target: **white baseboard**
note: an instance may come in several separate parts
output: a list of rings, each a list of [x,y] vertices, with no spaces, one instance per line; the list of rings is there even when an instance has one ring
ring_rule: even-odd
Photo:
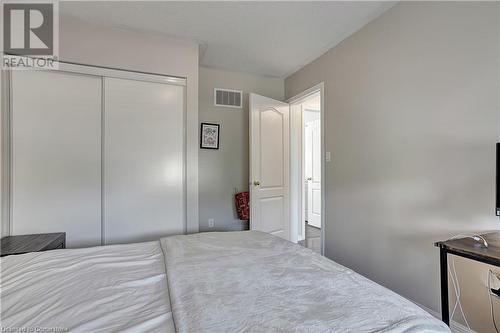
[[[471,329],[470,330],[465,326],[457,322],[452,320],[451,322],[450,320],[450,328],[453,333],[478,333]],[[422,305],[412,301],[414,303],[435,317],[441,320],[441,314],[433,310]]]
[[[478,333],[471,329],[470,330],[465,326],[455,321],[452,321],[451,323],[451,327],[450,327],[453,333]]]

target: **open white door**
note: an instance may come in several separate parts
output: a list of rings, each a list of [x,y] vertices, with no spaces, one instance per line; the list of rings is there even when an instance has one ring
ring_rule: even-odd
[[[250,129],[250,229],[269,233],[290,240],[289,197],[289,104],[254,94],[250,94],[250,113],[249,117]]]
[[[306,154],[305,158],[309,160],[310,168],[307,177],[307,198],[308,202],[307,217],[308,224],[321,229],[321,137],[320,120],[315,120],[306,124],[306,138],[305,142],[306,146]]]

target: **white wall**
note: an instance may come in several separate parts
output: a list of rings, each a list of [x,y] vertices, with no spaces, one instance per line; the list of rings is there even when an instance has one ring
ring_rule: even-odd
[[[64,61],[100,66],[177,76],[187,78],[186,114],[187,158],[187,202],[188,206],[187,215],[187,232],[198,232],[198,45],[192,42],[173,39],[151,33],[145,34],[124,30],[90,25],[65,16],[60,18],[60,59]]]
[[[234,187],[241,191],[247,191],[249,182],[248,121],[248,94],[253,92],[283,101],[284,93],[284,80],[231,71],[200,67],[199,74],[199,122],[220,123],[220,150],[199,149],[199,201],[200,231],[223,230],[240,230],[246,227],[237,217],[234,206]],[[237,109],[222,107],[216,107],[213,100],[214,88],[223,88],[240,90],[244,92],[243,109]],[[215,228],[208,228],[208,218],[215,218]]]
[[[436,311],[440,311],[439,290],[438,251],[433,242],[466,231],[499,229],[500,223],[494,215],[495,143],[498,139],[499,79],[498,54],[498,3],[450,2],[401,2],[380,17],[304,68],[285,80],[286,96],[290,97],[320,82],[325,81],[325,149],[332,152],[332,162],[326,164],[326,255],[407,297]],[[476,332],[493,332],[485,282],[488,267],[460,259],[456,264],[462,280],[464,307]]]

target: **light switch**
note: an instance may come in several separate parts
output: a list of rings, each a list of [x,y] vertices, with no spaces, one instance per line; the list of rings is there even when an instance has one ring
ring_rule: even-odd
[[[325,157],[326,162],[331,162],[331,152],[326,152]]]

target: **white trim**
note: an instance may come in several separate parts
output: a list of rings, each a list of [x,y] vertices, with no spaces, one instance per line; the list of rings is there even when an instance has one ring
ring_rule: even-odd
[[[298,104],[311,95],[320,92],[320,109],[321,135],[321,247],[320,251],[323,256],[325,252],[325,228],[326,230],[325,197],[326,182],[325,175],[325,142],[324,119],[325,110],[324,97],[324,81],[290,98],[286,102],[290,104],[290,111],[292,108],[292,104]],[[290,215],[290,221],[300,221],[302,215],[303,214],[292,209],[298,205],[302,208],[303,203],[302,192],[298,196],[300,202],[290,203],[290,214],[300,214],[299,217],[295,215],[295,219]],[[290,185],[290,191],[297,191],[297,185],[293,186],[296,182],[291,178]],[[299,133],[290,133],[290,135],[300,135],[300,142],[304,141],[302,131]],[[303,167],[301,164],[299,167],[301,176],[303,174]],[[298,149],[302,149],[302,145],[294,148]],[[304,181],[301,181],[301,189],[303,186]],[[294,159],[291,163],[298,163]],[[298,226],[295,227],[296,231]]]
[[[101,245],[105,245],[106,235],[106,221],[105,217],[106,212],[105,207],[105,189],[106,191],[105,182],[105,169],[106,165],[105,164],[105,143],[106,145],[105,131],[106,121],[105,123],[106,111],[106,93],[105,95],[106,87],[106,77],[102,76],[101,79],[101,180],[100,178],[101,184],[101,241]]]
[[[300,177],[300,189],[299,193],[298,198],[300,202],[299,209],[299,216],[300,220],[298,221],[302,226],[302,232],[301,237],[306,240],[306,211],[306,202],[304,194],[306,193],[305,188],[305,181],[304,183],[305,175],[305,158],[304,160],[305,152],[305,123],[304,110],[300,104],[300,120],[299,118],[300,126],[300,130],[299,147],[298,147],[300,159],[300,171],[299,169]],[[312,207],[308,207],[308,209],[312,209]]]
[[[183,146],[184,152],[183,156],[184,162],[184,166],[182,172],[183,181],[184,197],[184,215],[185,221],[183,233],[187,235],[189,228],[189,223],[188,212],[193,211],[196,207],[196,213],[198,213],[198,202],[194,208],[194,205],[190,205],[188,199],[188,181],[189,183],[188,156],[189,141],[188,132],[188,122],[187,105],[188,101],[187,96],[187,86],[183,91],[184,114],[183,121],[184,127],[183,132],[184,142]],[[199,227],[199,222],[197,217],[196,222],[198,229]],[[197,151],[198,149],[198,141],[197,141],[195,145]],[[198,136],[196,135],[196,141]],[[198,195],[197,191],[195,195]]]
[[[1,108],[1,139],[0,137],[1,145],[1,190],[1,200],[0,205],[1,209],[0,223],[1,233],[2,237],[10,235],[10,192],[11,179],[10,174],[11,170],[10,157],[11,152],[10,127],[10,103],[11,99],[10,78],[10,70],[0,70],[1,74],[0,80],[2,89],[0,92],[2,102],[0,106]]]
[[[67,72],[112,78],[119,78],[124,79],[168,84],[186,86],[186,78],[150,73],[122,69],[91,65],[73,63],[61,61],[53,61],[56,65],[54,69],[39,69],[35,68],[31,69],[19,69],[22,70],[42,70]],[[21,56],[27,58],[31,57]]]
[[[69,72],[99,76],[111,78],[116,78],[133,80],[168,84],[186,86],[186,79],[170,76],[149,73],[137,72],[126,70],[103,67],[75,64],[71,63],[59,62],[59,69],[55,71]]]
[[[304,187],[303,162],[303,144],[302,140],[303,136],[303,119],[302,104],[289,104],[290,114],[290,179],[289,183],[290,187],[290,206],[290,240],[295,243],[305,239],[305,230],[303,230],[299,236],[298,228],[304,229],[305,223],[304,218],[304,200],[302,200]]]
[[[286,102],[290,104],[295,104],[304,100],[311,95],[312,95],[318,92],[318,91],[323,92],[324,92],[324,82],[315,85],[296,95],[288,99]],[[321,101],[323,101],[323,98],[321,98]],[[322,112],[322,109],[318,111]],[[320,105],[323,106],[323,104]]]

